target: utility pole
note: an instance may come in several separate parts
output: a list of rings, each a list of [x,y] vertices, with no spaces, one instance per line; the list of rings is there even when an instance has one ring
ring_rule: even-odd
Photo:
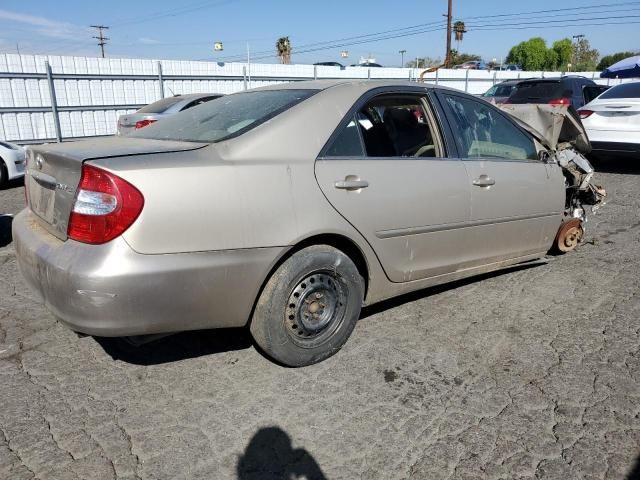
[[[578,41],[586,36],[583,34],[579,34],[577,35],[573,35],[572,38],[575,42],[573,50],[573,67],[577,68],[578,59],[577,56],[577,51]]]
[[[110,28],[108,26],[98,25],[91,25],[90,27],[98,30],[98,35],[92,37],[98,40],[98,45],[100,46],[101,50],[101,54],[102,58],[105,58],[104,46],[106,45],[106,41],[110,39],[109,38],[104,36],[103,34],[103,30],[108,29]]]
[[[401,68],[404,68],[404,56],[407,50],[403,49],[398,52],[401,54]]]
[[[445,60],[445,68],[450,67],[451,55],[451,45],[452,23],[452,0],[448,0],[447,25],[446,51]]]

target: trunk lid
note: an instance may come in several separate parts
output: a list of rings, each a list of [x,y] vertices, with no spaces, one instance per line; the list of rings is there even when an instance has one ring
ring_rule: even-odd
[[[75,195],[80,179],[83,162],[95,159],[163,153],[181,152],[201,148],[207,144],[199,143],[112,137],[112,138],[89,140],[58,144],[47,144],[28,148],[25,185],[29,206],[41,225],[52,234],[62,240],[66,240],[69,216],[75,200]]]
[[[589,128],[599,130],[636,131],[640,131],[640,99],[601,99],[583,108],[586,110],[590,110],[594,112],[589,118]]]

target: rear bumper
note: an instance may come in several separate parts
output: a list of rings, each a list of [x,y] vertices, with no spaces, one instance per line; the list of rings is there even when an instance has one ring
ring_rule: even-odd
[[[134,252],[121,237],[103,245],[88,245],[70,240],[60,241],[44,230],[27,208],[16,216],[13,222],[13,235],[19,267],[27,283],[41,298],[47,307],[65,324],[73,330],[96,336],[126,336],[245,325],[263,281],[274,263],[283,252],[283,248],[270,248],[159,255],[144,255]]]

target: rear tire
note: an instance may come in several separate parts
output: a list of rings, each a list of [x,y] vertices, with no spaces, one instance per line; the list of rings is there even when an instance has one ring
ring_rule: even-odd
[[[301,367],[319,362],[335,354],[344,344],[352,332],[359,317],[364,295],[364,282],[357,268],[351,259],[341,251],[327,245],[315,245],[303,249],[295,253],[276,270],[266,284],[257,302],[250,324],[250,331],[255,341],[267,356],[282,364],[293,367]]]

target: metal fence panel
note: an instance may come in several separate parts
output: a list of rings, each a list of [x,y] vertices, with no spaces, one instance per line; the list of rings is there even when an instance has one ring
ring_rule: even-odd
[[[249,88],[310,79],[380,79],[415,80],[420,76],[421,69],[395,68],[337,67],[304,65],[256,64],[125,58],[99,58],[89,57],[0,54],[0,139],[22,143],[32,143],[79,137],[115,134],[118,116],[169,95],[201,92],[230,94]],[[499,81],[516,78],[561,76],[562,72],[534,72],[439,70],[424,75],[424,81],[463,90],[473,94],[480,94]],[[599,83],[612,85],[620,81],[600,79],[597,72],[579,72]],[[51,87],[55,90],[55,103],[51,97]],[[48,80],[48,67],[51,73],[51,86]],[[57,123],[60,127],[59,136],[56,127]]]

